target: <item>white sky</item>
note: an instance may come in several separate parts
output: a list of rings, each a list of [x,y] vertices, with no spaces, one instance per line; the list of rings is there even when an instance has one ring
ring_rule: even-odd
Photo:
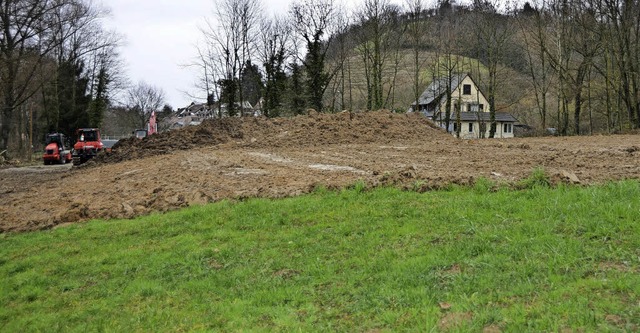
[[[205,16],[213,20],[214,0],[102,0],[104,6],[111,9],[111,15],[106,21],[106,26],[117,31],[125,37],[125,44],[121,49],[121,56],[125,63],[126,74],[132,84],[142,81],[160,88],[164,90],[167,102],[175,109],[189,105],[194,100],[184,92],[203,97],[203,92],[198,92],[195,87],[197,75],[194,69],[185,68],[184,65],[192,62],[196,54],[196,45],[202,34],[197,27],[205,25]],[[267,15],[286,14],[292,0],[262,0]],[[336,0],[337,4],[345,4],[352,8],[354,3],[362,3],[362,0]],[[405,0],[390,0],[396,4],[403,4]],[[428,4],[436,1],[428,0]]]
[[[198,27],[204,25],[205,17],[213,18],[214,0],[103,0],[104,6],[111,9],[111,14],[105,23],[108,27],[113,28],[124,36],[125,44],[121,49],[121,56],[125,63],[127,74],[132,84],[142,80],[164,90],[167,103],[175,108],[187,106],[192,100],[184,91],[196,94],[195,83],[197,76],[193,69],[186,68],[182,65],[191,63],[196,54],[196,44],[202,38]],[[291,0],[264,1],[267,12],[286,13]]]

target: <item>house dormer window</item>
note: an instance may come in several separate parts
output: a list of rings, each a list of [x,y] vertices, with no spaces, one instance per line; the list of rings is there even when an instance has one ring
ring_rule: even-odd
[[[471,95],[471,85],[469,84],[464,84],[463,87],[463,95]]]

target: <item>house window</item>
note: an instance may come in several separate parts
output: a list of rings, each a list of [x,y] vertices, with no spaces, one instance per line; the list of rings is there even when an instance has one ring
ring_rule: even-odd
[[[463,87],[463,95],[471,95],[471,85],[469,84],[464,84]]]
[[[483,104],[475,104],[470,103],[469,106],[469,111],[472,112],[483,112]]]
[[[457,123],[454,122],[453,127],[453,131],[456,132],[457,132]]]
[[[482,122],[481,124],[480,122],[480,133],[486,132],[486,123]]]
[[[469,133],[473,133],[473,123],[469,123],[468,126],[468,131]]]
[[[511,133],[512,131],[512,124],[508,123],[505,123],[503,126],[503,132],[506,133]]]

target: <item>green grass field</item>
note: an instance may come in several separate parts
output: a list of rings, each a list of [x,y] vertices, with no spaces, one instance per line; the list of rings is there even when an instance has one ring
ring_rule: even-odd
[[[628,181],[592,187],[547,188],[532,182],[527,190],[494,189],[488,181],[481,181],[473,188],[453,187],[447,190],[422,193],[408,192],[387,188],[365,190],[361,184],[341,191],[319,189],[310,195],[282,200],[253,199],[240,202],[223,202],[130,220],[94,221],[48,231],[0,235],[0,332],[113,331],[302,331],[392,332],[467,331],[638,331],[640,324],[640,182]]]

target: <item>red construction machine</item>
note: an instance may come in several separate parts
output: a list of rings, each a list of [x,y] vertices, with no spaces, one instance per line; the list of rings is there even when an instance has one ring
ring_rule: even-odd
[[[77,142],[74,144],[72,157],[73,161],[73,165],[79,165],[84,163],[95,156],[100,152],[104,150],[104,145],[101,140],[100,134],[100,130],[96,128],[81,128],[76,131]]]
[[[45,165],[53,164],[55,163],[64,164],[72,161],[72,155],[71,151],[67,147],[66,141],[64,135],[60,133],[53,133],[47,135],[45,144],[46,144],[45,150],[43,156],[43,161]]]
[[[149,121],[147,122],[146,129],[136,129],[133,131],[133,135],[138,139],[142,139],[150,135],[154,134],[158,132],[157,128],[157,124],[155,111],[152,111]]]

